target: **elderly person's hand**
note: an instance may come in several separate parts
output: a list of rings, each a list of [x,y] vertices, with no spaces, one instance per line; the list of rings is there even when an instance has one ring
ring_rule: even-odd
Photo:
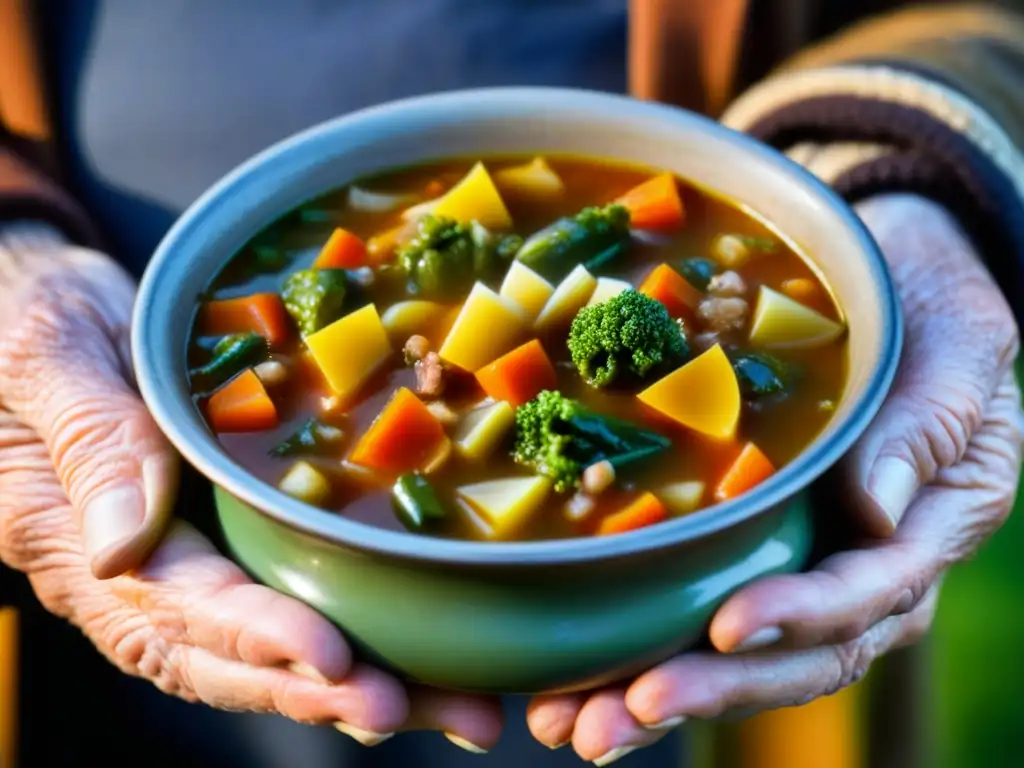
[[[310,607],[252,582],[193,528],[170,517],[177,486],[178,460],[134,392],[128,349],[128,322],[135,289],[130,279],[115,263],[101,254],[65,245],[53,229],[31,227],[19,235],[10,229],[0,233],[0,486],[0,559],[29,576],[37,596],[49,610],[74,622],[122,671],[148,679],[168,693],[221,708],[278,713],[303,722],[328,723],[370,745],[401,729],[437,729],[472,752],[492,746],[502,726],[501,709],[490,699],[405,687],[389,675],[353,661],[351,651],[337,629]]]
[[[684,653],[627,683],[586,695],[539,697],[531,704],[528,719],[533,734],[548,747],[570,742],[581,757],[604,766],[633,750],[653,743],[686,718],[714,718],[732,710],[744,713],[807,702],[858,681],[881,653],[918,640],[931,624],[939,581],[949,566],[970,556],[1005,519],[1013,503],[1021,466],[1022,421],[1020,393],[1011,370],[1018,350],[1018,333],[1008,304],[952,218],[939,206],[909,195],[891,195],[867,201],[857,209],[885,252],[902,300],[906,331],[903,359],[894,387],[879,415],[841,467],[863,539],[854,549],[830,556],[808,573],[767,578],[736,593],[718,612],[709,628],[712,642],[721,653]]]

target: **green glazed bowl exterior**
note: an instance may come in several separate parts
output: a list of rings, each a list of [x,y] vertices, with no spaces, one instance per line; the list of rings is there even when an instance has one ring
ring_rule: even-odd
[[[272,147],[232,172],[196,202],[166,236],[143,276],[133,318],[133,355],[140,392],[169,441],[216,486],[217,511],[232,554],[256,579],[304,601],[337,623],[366,656],[413,679],[448,688],[523,693],[580,688],[621,678],[702,641],[710,616],[728,595],[754,578],[803,568],[810,545],[810,522],[802,492],[847,451],[877,412],[894,376],[901,346],[901,321],[893,287],[877,246],[851,210],[816,178],[771,149],[695,114],[618,96],[565,89],[507,88],[447,93],[388,104],[324,123]],[[620,535],[540,542],[487,543],[445,540],[379,529],[301,503],[248,473],[227,455],[205,424],[186,387],[186,349],[197,298],[234,252],[283,212],[370,173],[442,158],[534,154],[590,156],[672,171],[740,204],[808,256],[845,311],[849,340],[848,383],[831,422],[801,455],[751,492],[739,498],[665,523]]]
[[[811,525],[804,495],[721,534],[652,556],[627,558],[595,568],[588,565],[490,568],[471,565],[441,567],[370,554],[325,542],[277,522],[219,488],[215,490],[219,518],[233,556],[260,581],[310,604],[345,629],[347,637],[375,661],[413,680],[437,686],[500,693],[519,693],[586,688],[614,681],[653,665],[702,638],[714,609],[735,589],[756,578],[801,568],[811,543]]]

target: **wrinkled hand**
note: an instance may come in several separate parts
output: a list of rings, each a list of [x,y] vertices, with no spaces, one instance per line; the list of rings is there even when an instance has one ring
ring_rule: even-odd
[[[278,713],[302,722],[331,723],[364,743],[377,743],[399,729],[440,729],[461,746],[487,748],[497,740],[502,724],[500,708],[488,699],[404,686],[384,672],[354,662],[349,648],[336,628],[308,606],[252,582],[194,529],[170,518],[177,482],[178,461],[132,388],[127,325],[135,290],[130,278],[102,254],[63,245],[55,233],[43,229],[33,244],[6,237],[0,245],[0,491],[0,560],[28,575],[38,597],[49,610],[74,622],[122,671],[148,679],[168,693],[221,708]]]
[[[1022,420],[1020,394],[1011,369],[1018,350],[1018,333],[1007,303],[951,217],[938,206],[912,196],[894,195],[867,201],[858,210],[886,254],[901,297],[906,326],[905,351],[895,385],[879,415],[843,464],[863,540],[860,547],[828,557],[809,573],[766,578],[738,592],[717,612],[710,629],[711,642],[724,654],[698,653],[679,655],[627,684],[588,695],[541,697],[533,701],[527,718],[533,734],[549,747],[570,741],[581,757],[604,766],[636,748],[652,744],[685,718],[712,718],[732,710],[744,713],[807,702],[857,681],[880,654],[919,639],[931,625],[940,577],[949,566],[968,557],[1003,523],[1013,503],[1021,466]]]

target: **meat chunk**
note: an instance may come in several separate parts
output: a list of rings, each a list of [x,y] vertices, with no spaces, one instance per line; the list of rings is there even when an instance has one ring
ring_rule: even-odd
[[[742,329],[746,322],[749,311],[749,305],[744,299],[733,297],[725,298],[713,297],[701,301],[698,307],[698,315],[710,329],[720,333]]]
[[[416,386],[416,393],[424,397],[433,398],[441,396],[445,390],[446,380],[446,371],[438,354],[432,351],[426,353],[423,358],[415,362],[414,367],[417,381]]]
[[[412,364],[423,359],[430,351],[430,343],[428,339],[420,335],[413,335],[407,340],[403,350],[407,364]]]
[[[708,292],[713,296],[722,298],[735,297],[740,297],[746,294],[747,290],[746,284],[742,277],[736,272],[730,270],[717,275],[712,276],[708,285]]]

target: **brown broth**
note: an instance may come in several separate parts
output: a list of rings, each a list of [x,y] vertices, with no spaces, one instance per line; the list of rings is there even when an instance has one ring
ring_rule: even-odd
[[[754,440],[777,468],[789,462],[809,444],[828,422],[831,414],[818,403],[840,399],[846,376],[847,343],[842,340],[819,349],[773,353],[802,372],[789,396],[757,406],[744,405],[737,442],[724,446],[679,428],[666,431],[675,444],[636,476],[634,487],[602,494],[597,511],[581,524],[567,521],[562,508],[569,495],[550,497],[547,507],[517,537],[523,539],[547,539],[591,534],[604,515],[618,510],[640,491],[669,481],[702,480],[712,487],[745,440]],[[309,266],[336,225],[367,239],[396,225],[398,215],[349,211],[343,189],[315,200],[282,217],[244,248],[213,282],[204,300],[236,297],[264,291],[279,291],[289,272]],[[373,421],[398,386],[412,386],[415,377],[396,351],[394,365],[366,388],[361,400],[336,420],[348,437],[335,456],[306,458],[332,480],[335,492],[328,507],[352,519],[383,528],[404,530],[392,509],[391,477],[367,488],[340,469],[344,454]],[[626,257],[600,275],[619,277],[637,286],[654,266],[692,256],[709,256],[713,238],[724,233],[779,237],[741,209],[680,181],[687,220],[681,232],[659,245],[634,243]],[[548,158],[565,185],[566,193],[560,201],[537,204],[505,199],[518,233],[526,237],[562,216],[573,215],[586,206],[607,203],[653,175],[650,170],[575,158]],[[318,411],[321,399],[329,394],[322,383],[300,375],[274,395],[281,423],[272,431],[218,435],[226,451],[248,471],[275,485],[295,459],[273,459],[268,452]],[[501,449],[483,466],[467,464],[455,457],[431,480],[450,509],[449,521],[432,535],[473,539],[482,538],[478,527],[454,504],[454,488],[465,483],[531,474]],[[545,340],[545,349],[557,367],[560,391],[584,402],[590,409],[642,423],[648,417],[642,414],[633,393],[612,393],[587,386],[569,361],[564,331],[559,339]],[[738,270],[749,287],[748,297],[762,284],[778,289],[783,280],[809,278],[823,290],[813,307],[834,320],[841,317],[829,294],[807,262],[782,241],[777,253],[752,259]],[[458,160],[391,172],[358,184],[367,188],[388,192],[421,191],[433,180],[440,179],[448,188],[464,175],[475,161]],[[246,275],[254,246],[263,243],[285,250],[292,258],[289,267],[276,274]],[[193,338],[189,364],[203,362],[213,339]],[[522,158],[486,159],[490,171],[524,162]],[[404,296],[373,296],[380,311]],[[298,345],[283,352],[293,358],[299,351]],[[710,504],[710,489],[703,504]]]

